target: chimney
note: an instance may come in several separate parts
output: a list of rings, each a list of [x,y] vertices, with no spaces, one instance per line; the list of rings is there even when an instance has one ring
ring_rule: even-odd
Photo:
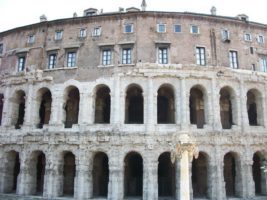
[[[217,11],[216,7],[213,6],[210,11],[211,13],[211,15],[216,15],[216,11]]]
[[[47,21],[47,18],[44,14],[40,16],[40,22],[44,22]]]
[[[142,4],[141,5],[142,11],[146,11],[147,3],[146,5],[146,0],[142,0]]]

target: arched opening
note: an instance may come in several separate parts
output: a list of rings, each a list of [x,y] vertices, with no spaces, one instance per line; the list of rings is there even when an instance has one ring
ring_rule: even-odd
[[[12,125],[16,125],[15,126],[16,129],[20,129],[24,122],[25,110],[25,92],[21,90],[16,92],[13,99],[12,100],[13,106],[12,121]]]
[[[2,192],[9,193],[16,193],[18,177],[20,170],[20,166],[19,153],[15,151],[11,151],[6,154],[6,160],[7,160],[5,168],[4,188],[4,191]]]
[[[110,123],[110,105],[111,101],[110,96],[110,90],[107,86],[103,85],[99,87],[98,87],[96,91],[95,106],[95,123]]]
[[[105,153],[101,152],[100,152],[95,155],[93,165],[93,196],[96,197],[107,197],[108,191],[109,174],[108,161],[108,157]]]
[[[80,97],[79,90],[75,87],[71,86],[69,87],[68,87],[66,91],[67,91],[67,95],[65,99],[65,111],[66,117],[65,124],[65,128],[72,128],[72,125],[78,123],[79,107]]]
[[[233,118],[232,107],[231,94],[228,88],[222,88],[220,91],[220,113],[222,128],[225,129],[231,129],[231,128],[233,124]]]
[[[255,195],[260,196],[267,195],[266,186],[266,182],[265,175],[262,169],[261,168],[262,164],[262,160],[264,159],[260,152],[256,152],[253,156],[253,164],[252,166],[253,178],[255,186]]]
[[[240,196],[242,188],[241,187],[241,180],[240,163],[237,162],[237,159],[235,154],[231,152],[228,153],[224,155],[224,178],[226,194],[227,197],[236,197]]]
[[[199,153],[199,155],[197,159],[195,158],[193,159],[192,166],[192,177],[193,197],[196,198],[207,198],[208,196],[208,164],[206,156],[204,153]]]
[[[40,91],[39,111],[39,120],[38,128],[43,128],[44,123],[45,124],[49,124],[50,117],[51,113],[51,108],[52,98],[51,93],[48,89],[44,89]]]
[[[4,95],[2,94],[0,94],[0,127],[2,124],[2,117],[3,111],[4,99]]]
[[[175,197],[175,163],[174,165],[171,161],[170,153],[168,152],[164,152],[166,153],[161,154],[158,160],[158,196],[161,197]]]
[[[205,117],[204,106],[205,108],[204,102],[203,93],[199,88],[195,87],[192,87],[190,91],[189,105],[190,111],[190,123],[192,124],[196,124],[197,126],[197,128],[203,128],[205,123]]]
[[[158,124],[169,124],[174,123],[175,108],[174,101],[174,94],[173,90],[170,86],[166,85],[162,85],[158,90],[157,103],[157,116]]]
[[[262,106],[262,102],[260,93],[256,89],[252,89],[247,92],[247,109],[249,125],[254,126],[256,126],[262,124],[263,117],[262,110],[263,110]]]
[[[143,110],[144,106],[143,105],[143,99],[142,90],[140,86],[136,85],[133,85],[129,86],[126,93],[125,110],[125,123],[130,124],[143,124]]]
[[[143,193],[143,160],[140,154],[139,154],[135,152],[130,152],[132,153],[128,153],[124,160],[125,167],[124,172],[124,193],[125,197],[141,197]]]
[[[31,154],[30,159],[28,164],[29,176],[29,182],[28,180],[29,185],[28,188],[29,186],[30,195],[42,195],[43,193],[44,180],[46,161],[45,155],[43,152],[39,151],[36,151]]]
[[[75,157],[73,153],[69,152],[66,152],[64,156],[63,174],[63,196],[73,196],[74,194],[74,182],[76,171]]]

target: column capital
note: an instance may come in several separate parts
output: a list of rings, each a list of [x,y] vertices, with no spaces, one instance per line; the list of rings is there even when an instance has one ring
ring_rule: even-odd
[[[174,162],[176,157],[179,159],[183,158],[182,157],[183,153],[187,151],[189,156],[189,158],[192,162],[193,157],[198,157],[198,149],[195,144],[191,143],[178,143],[177,145],[176,143],[175,149],[171,154],[171,158],[172,162]]]

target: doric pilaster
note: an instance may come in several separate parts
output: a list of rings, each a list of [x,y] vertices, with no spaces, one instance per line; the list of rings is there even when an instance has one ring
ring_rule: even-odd
[[[24,152],[20,154],[20,172],[18,176],[17,193],[19,195],[26,195],[30,194],[29,188],[30,176],[29,168],[27,160],[27,154],[28,153]]]
[[[122,200],[124,195],[124,189],[123,191],[124,185],[123,173],[124,171],[123,167],[123,163],[121,160],[121,156],[119,156],[119,152],[116,150],[114,150],[111,154],[110,158],[109,159],[109,174],[108,193],[108,200]]]
[[[25,120],[24,125],[27,126],[33,125],[32,124],[32,112],[35,112],[32,110],[33,104],[33,85],[30,83],[28,86],[28,93],[26,94],[25,105],[25,118],[24,116]]]
[[[157,113],[155,112],[154,111],[157,104],[156,105],[156,100],[157,100],[154,94],[153,85],[153,79],[154,78],[150,77],[148,79],[148,90],[146,97],[147,95],[146,101],[146,105],[145,103],[147,110],[146,108],[146,113],[147,113],[145,118],[144,119],[144,123],[146,124],[147,128],[147,132],[149,133],[153,133],[155,128],[156,120]]]
[[[92,161],[90,162],[91,159],[90,158],[88,162],[88,155],[84,152],[80,152],[79,154],[79,158],[77,167],[76,168],[75,187],[74,198],[77,199],[82,199],[80,200],[92,198],[93,193],[92,176]]]
[[[113,92],[111,96],[111,117],[110,122],[114,124],[119,124],[121,122],[120,117],[121,112],[120,110],[121,108],[120,103],[121,105],[120,97],[121,93],[120,88],[120,77],[118,76],[117,75],[114,79],[114,83]]]
[[[53,125],[59,125],[59,126],[63,124],[64,122],[63,116],[64,102],[62,90],[61,88],[55,88],[53,92],[52,90],[52,98],[51,113],[51,117],[50,124]]]
[[[240,110],[241,116],[241,124],[242,130],[246,130],[246,128],[249,124],[247,110],[247,95],[244,88],[244,82],[242,79],[240,82],[240,94],[241,112]]]
[[[189,96],[187,95],[188,93],[187,94],[186,82],[185,78],[182,78],[181,81],[181,92],[180,96],[181,108],[181,116],[183,116],[181,120],[181,125],[182,129],[187,129],[190,122],[189,121]]]
[[[92,108],[93,106],[89,103],[93,103],[92,102],[89,95],[89,91],[88,91],[84,89],[83,90],[80,94],[79,112],[79,116],[78,120],[79,120],[78,124],[82,125],[83,124],[88,124],[92,123],[91,117],[89,115],[93,116],[92,112]]]
[[[221,130],[222,128],[220,114],[220,96],[216,81],[216,80],[214,77],[212,80],[212,100],[212,105],[213,121],[213,129],[216,130]]]
[[[5,89],[3,102],[3,106],[2,121],[2,126],[10,126],[12,123],[12,108],[11,97],[12,97],[10,93],[10,88],[8,85]]]
[[[148,157],[147,159],[144,159],[144,166],[143,183],[144,181],[143,188],[143,200],[152,200],[150,199],[157,200],[158,198],[158,162],[157,160],[153,160],[152,161],[152,157]],[[154,159],[154,156],[153,158]]]

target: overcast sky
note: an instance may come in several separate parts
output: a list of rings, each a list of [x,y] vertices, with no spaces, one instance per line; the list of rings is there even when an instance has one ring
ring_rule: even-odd
[[[0,0],[0,32],[17,27],[39,22],[39,17],[43,14],[47,15],[48,20],[58,19],[72,17],[75,11],[79,16],[82,16],[83,10],[91,7],[104,10],[104,12],[117,11],[119,7],[125,8],[134,6],[140,8],[142,0]],[[183,12],[185,11],[209,14],[212,6],[217,7],[217,15],[230,16],[234,16],[245,13],[249,16],[249,20],[267,24],[267,13],[266,8],[267,0],[146,0],[148,6],[146,10],[153,11],[172,11]]]

